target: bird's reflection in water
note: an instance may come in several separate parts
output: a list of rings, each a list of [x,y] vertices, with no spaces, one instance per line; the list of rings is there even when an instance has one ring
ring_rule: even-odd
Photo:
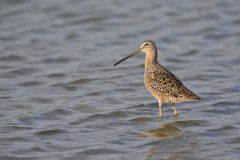
[[[169,139],[177,137],[181,135],[182,134],[182,130],[181,129],[177,127],[176,123],[178,120],[178,118],[176,117],[173,122],[165,123],[164,124],[161,120],[160,123],[160,127],[158,128],[147,131],[146,131],[142,134],[148,137],[152,137],[160,139]],[[157,142],[156,144],[154,144],[148,152],[145,158],[145,160],[149,160],[152,157],[157,153],[157,149],[159,145]],[[165,158],[162,159],[169,160],[173,160],[177,159],[176,157],[172,156]]]
[[[149,160],[157,153],[157,149],[159,144],[155,144],[148,152],[144,160]],[[173,156],[169,156],[171,157],[162,158],[164,157],[160,158],[158,159],[165,160],[177,160],[177,157]]]
[[[158,128],[147,131],[146,131],[142,134],[149,137],[153,137],[161,139],[166,138],[173,138],[181,135],[182,133],[181,129],[179,129],[175,123],[176,121],[177,123],[178,119],[176,116],[174,119],[174,122],[164,123],[160,120],[160,127]]]

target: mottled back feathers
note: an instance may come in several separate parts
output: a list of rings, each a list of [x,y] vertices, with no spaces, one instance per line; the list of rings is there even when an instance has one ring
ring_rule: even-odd
[[[186,87],[184,85],[177,77],[161,65],[157,63],[154,63],[150,64],[145,64],[144,82],[146,87],[153,96],[164,103],[178,103],[186,101],[196,101],[200,100],[200,98]]]

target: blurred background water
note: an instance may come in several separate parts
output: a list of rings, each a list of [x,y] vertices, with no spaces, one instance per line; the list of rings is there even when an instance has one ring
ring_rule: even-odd
[[[211,159],[216,160],[225,159],[238,160],[240,156],[240,65],[240,0],[203,0],[199,1],[185,0],[151,0],[147,1],[107,0],[102,1],[94,0],[0,0],[0,148],[0,159],[17,160],[47,159],[51,160],[70,159],[92,160],[129,159],[167,159],[171,160],[188,159]],[[158,118],[158,105],[155,99],[148,93],[143,84],[143,68],[144,56],[137,56],[116,67],[111,67],[115,62],[133,51],[144,39],[152,39],[156,41],[159,52],[158,61],[181,79],[183,83],[204,99],[198,103],[185,103],[176,106],[180,114],[179,119],[174,119],[171,106],[164,106],[164,119],[160,122]]]

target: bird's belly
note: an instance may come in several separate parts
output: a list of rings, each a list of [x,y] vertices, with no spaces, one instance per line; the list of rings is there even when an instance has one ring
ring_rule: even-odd
[[[150,93],[157,99],[159,99],[159,98],[161,95],[157,89],[157,87],[154,87],[154,85],[151,80],[152,79],[148,79],[150,78],[146,76],[146,78],[144,75],[144,82],[145,86]]]
[[[155,98],[163,103],[179,103],[179,102],[176,98],[166,94],[166,93],[163,92],[164,88],[160,88],[164,86],[157,85],[156,87],[156,82],[155,84],[151,78],[148,77],[150,76],[145,77],[144,75],[144,82],[145,86],[147,89]]]

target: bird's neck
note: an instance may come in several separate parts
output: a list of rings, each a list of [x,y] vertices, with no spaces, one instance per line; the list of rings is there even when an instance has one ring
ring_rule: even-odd
[[[149,50],[146,54],[145,61],[145,66],[157,63],[157,50],[155,49],[151,49],[153,50]]]

